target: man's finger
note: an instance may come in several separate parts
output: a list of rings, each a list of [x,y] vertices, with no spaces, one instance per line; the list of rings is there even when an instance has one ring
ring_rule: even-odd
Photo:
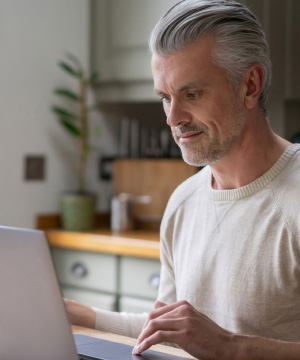
[[[168,318],[170,319],[164,318],[160,318],[152,320],[151,320],[141,333],[138,339],[136,346],[140,345],[143,341],[154,334],[155,332],[160,331],[173,331],[180,330],[181,328],[181,319],[175,318]]]
[[[154,305],[155,309],[149,315],[142,329],[142,332],[148,324],[150,320],[152,320],[165,314],[175,309],[179,306],[180,306],[182,302],[177,302],[170,305],[168,305],[158,300],[157,300]],[[156,304],[159,307],[157,308],[156,309]]]
[[[174,310],[175,309],[183,305],[187,304],[187,302],[185,301],[179,301],[169,305],[163,303],[159,301],[155,302],[158,303],[164,304],[164,306],[162,306],[156,309],[149,314],[148,321],[154,319],[163,315]]]
[[[157,300],[154,305],[154,309],[156,310],[163,307],[167,305],[168,304],[166,304],[159,300]],[[147,326],[149,319],[147,319],[144,324],[142,330]]]
[[[156,332],[149,337],[144,340],[141,344],[135,346],[132,353],[134,355],[139,355],[143,352],[148,349],[153,345],[155,345],[164,342],[176,343],[179,344],[182,337],[182,332],[178,331],[161,330]]]
[[[154,305],[154,309],[158,309],[163,307],[167,305],[168,304],[166,304],[163,302],[159,300],[157,300]]]
[[[180,319],[182,318],[177,311],[179,307],[183,305],[182,302],[178,302],[176,306],[167,306],[163,307],[164,309],[167,307],[171,310],[164,313],[160,316],[153,317],[149,317],[146,322],[137,340],[136,346],[140,345],[146,338],[152,335],[155,331],[166,330],[180,330],[179,325],[180,327]]]

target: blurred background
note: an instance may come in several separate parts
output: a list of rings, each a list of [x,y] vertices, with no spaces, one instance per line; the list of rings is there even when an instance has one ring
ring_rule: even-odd
[[[88,94],[90,103],[97,106],[97,110],[90,113],[90,141],[93,145],[87,161],[87,188],[99,196],[97,210],[104,212],[109,211],[114,181],[112,162],[116,158],[153,159],[176,159],[180,156],[169,135],[161,105],[153,92],[147,40],[151,29],[160,16],[177,1],[163,0],[0,0],[0,175],[0,224],[8,226],[35,227],[38,215],[58,213],[58,197],[64,190],[75,190],[77,185],[78,157],[77,140],[62,128],[50,107],[62,101],[53,92],[54,88],[63,87],[77,88],[75,81],[56,65],[67,54],[73,54],[80,60],[85,70],[98,72],[99,78]],[[243,2],[251,7],[262,22],[270,44],[273,67],[273,83],[269,101],[269,116],[272,128],[280,135],[288,139],[295,138],[300,131],[300,48],[299,44],[300,26],[300,0],[249,0]],[[100,135],[91,129],[100,126]]]

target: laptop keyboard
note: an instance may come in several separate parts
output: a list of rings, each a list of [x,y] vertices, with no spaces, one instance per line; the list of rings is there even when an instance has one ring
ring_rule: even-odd
[[[79,358],[79,360],[105,360],[105,359],[97,357],[93,357],[85,355],[78,354]]]

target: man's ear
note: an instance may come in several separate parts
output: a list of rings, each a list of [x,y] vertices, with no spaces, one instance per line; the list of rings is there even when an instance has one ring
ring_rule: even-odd
[[[245,73],[242,82],[242,87],[244,103],[247,109],[251,109],[255,107],[258,101],[262,89],[264,78],[264,70],[261,64],[255,64],[249,68]]]

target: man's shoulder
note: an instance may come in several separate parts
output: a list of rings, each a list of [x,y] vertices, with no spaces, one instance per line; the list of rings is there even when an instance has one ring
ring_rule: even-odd
[[[300,199],[300,145],[293,145],[293,153],[287,165],[274,180],[272,183],[272,187],[275,203],[285,217],[290,223],[294,223],[299,230],[300,228],[300,215],[299,211]]]
[[[278,193],[284,193],[284,197],[289,195],[292,196],[293,192],[300,192],[300,185],[299,187],[300,181],[300,144],[295,144],[289,148],[290,150],[287,156],[289,157],[285,167],[282,170],[275,179],[274,183],[277,187]]]

